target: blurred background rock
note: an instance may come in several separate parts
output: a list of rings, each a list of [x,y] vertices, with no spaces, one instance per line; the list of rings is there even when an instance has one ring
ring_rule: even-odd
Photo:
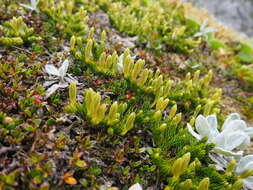
[[[243,33],[251,37],[253,37],[253,0],[182,0],[185,2],[192,2],[194,6],[200,8],[204,8],[208,10],[208,12],[215,16],[219,21],[224,24],[235,29],[235,30]]]

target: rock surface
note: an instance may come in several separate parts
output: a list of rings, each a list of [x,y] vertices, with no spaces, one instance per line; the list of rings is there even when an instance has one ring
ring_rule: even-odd
[[[251,37],[253,37],[253,1],[249,0],[197,0],[186,0],[184,1],[191,2],[197,7],[205,8],[212,14],[220,21],[224,24],[233,28],[238,31],[243,33]]]

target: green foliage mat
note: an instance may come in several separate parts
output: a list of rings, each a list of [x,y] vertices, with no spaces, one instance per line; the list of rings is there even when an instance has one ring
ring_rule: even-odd
[[[136,183],[141,184],[144,189],[185,190],[238,190],[242,188],[242,175],[237,175],[232,170],[217,171],[214,163],[209,156],[215,145],[207,143],[207,139],[197,140],[188,132],[187,123],[194,125],[196,117],[200,114],[207,115],[216,114],[221,124],[226,114],[239,111],[248,122],[252,122],[253,114],[253,101],[252,97],[253,81],[253,52],[251,43],[226,37],[220,37],[223,31],[214,24],[203,21],[206,17],[199,12],[200,20],[189,13],[195,13],[189,5],[172,0],[46,0],[25,2],[2,0],[0,4],[0,189],[37,189],[41,190],[54,189],[103,189],[107,190],[126,189]]]

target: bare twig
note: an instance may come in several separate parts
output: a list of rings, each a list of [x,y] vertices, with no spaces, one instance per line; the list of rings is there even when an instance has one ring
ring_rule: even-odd
[[[21,48],[16,46],[11,46],[16,49],[24,52],[30,55],[32,55],[32,51],[31,53],[29,50]],[[40,61],[42,61],[42,59],[38,57],[35,58],[38,59]]]

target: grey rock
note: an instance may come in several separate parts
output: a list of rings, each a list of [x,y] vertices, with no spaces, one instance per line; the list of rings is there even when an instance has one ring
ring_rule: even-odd
[[[234,29],[239,32],[241,32],[251,37],[253,37],[253,1],[251,0],[199,0],[182,0],[185,2],[192,2],[194,6],[198,7],[202,7],[205,8],[220,21],[224,24]]]

